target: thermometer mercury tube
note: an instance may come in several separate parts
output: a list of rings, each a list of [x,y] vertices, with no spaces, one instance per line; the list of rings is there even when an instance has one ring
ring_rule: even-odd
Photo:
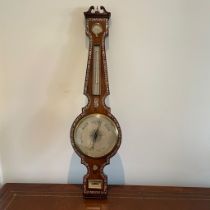
[[[94,47],[93,45],[93,71],[92,88],[92,94],[95,95],[100,95],[100,46],[95,45]]]

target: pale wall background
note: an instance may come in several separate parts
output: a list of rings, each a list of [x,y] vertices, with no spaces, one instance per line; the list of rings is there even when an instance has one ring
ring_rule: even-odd
[[[103,5],[112,12],[110,34],[107,43],[107,53],[111,94],[108,101],[113,113],[121,124],[123,135],[123,142],[117,156],[111,160],[111,165],[106,168],[111,183],[158,185],[210,186],[210,24],[210,0],[131,0],[127,1],[113,0],[100,1],[76,0],[0,0],[0,131],[0,184],[10,182],[81,183],[82,176],[85,172],[84,166],[79,165],[80,161],[73,151],[69,139],[69,129],[74,119],[81,111],[81,107],[85,105],[87,99],[82,95],[86,67],[88,44],[85,33],[83,12],[91,5]]]

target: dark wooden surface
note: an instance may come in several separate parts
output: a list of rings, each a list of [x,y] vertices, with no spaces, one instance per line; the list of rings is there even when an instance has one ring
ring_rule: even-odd
[[[83,199],[82,194],[82,189],[80,185],[54,184],[7,184],[0,190],[0,209],[17,210],[210,210],[210,188],[192,188],[170,187],[135,186],[110,186],[109,191],[108,198],[104,200]]]

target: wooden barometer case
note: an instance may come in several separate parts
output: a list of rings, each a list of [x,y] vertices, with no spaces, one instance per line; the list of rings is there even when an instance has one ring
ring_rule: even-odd
[[[121,143],[121,131],[119,123],[111,113],[110,108],[105,103],[105,99],[109,94],[109,88],[107,71],[107,67],[105,47],[105,38],[108,34],[109,20],[111,13],[106,11],[106,9],[102,6],[98,9],[91,6],[87,12],[84,12],[86,23],[86,33],[89,39],[89,49],[87,66],[84,89],[84,95],[86,95],[88,99],[87,105],[82,109],[82,113],[76,118],[72,125],[70,134],[71,138],[71,143],[75,151],[81,157],[81,163],[87,167],[87,173],[83,179],[83,194],[85,198],[106,198],[107,194],[107,177],[103,172],[104,166],[109,164],[110,159],[117,151]]]

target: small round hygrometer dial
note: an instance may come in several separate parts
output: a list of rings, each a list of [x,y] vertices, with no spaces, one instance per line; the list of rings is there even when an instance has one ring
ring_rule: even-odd
[[[110,153],[116,145],[118,143],[119,137],[119,133],[117,128],[113,120],[106,116],[102,114],[98,114],[94,113],[96,114],[91,114],[85,117],[80,120],[75,128],[74,132],[73,139],[75,145],[79,150],[79,151],[85,155],[93,158],[97,158],[102,157]]]
[[[95,35],[97,38],[98,36],[102,31],[103,33],[103,29],[100,23],[95,23],[92,27],[92,31]]]

